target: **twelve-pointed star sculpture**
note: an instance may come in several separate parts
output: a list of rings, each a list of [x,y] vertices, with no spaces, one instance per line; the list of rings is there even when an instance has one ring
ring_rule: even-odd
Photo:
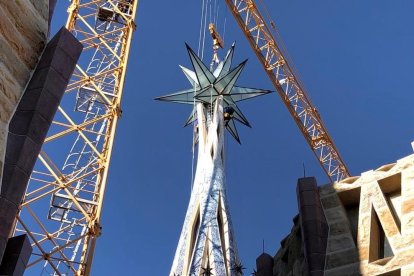
[[[202,103],[206,105],[211,105],[216,101],[219,96],[223,96],[223,104],[224,112],[229,111],[229,116],[225,122],[226,129],[229,131],[236,141],[240,143],[240,141],[234,120],[236,120],[245,125],[251,127],[246,118],[237,106],[236,102],[267,94],[273,91],[260,89],[235,86],[236,82],[247,61],[247,59],[231,70],[231,66],[235,44],[233,43],[224,60],[219,63],[216,69],[212,73],[190,47],[186,44],[187,50],[189,54],[194,71],[180,66],[185,75],[193,87],[179,92],[156,98],[156,100],[188,104]],[[187,120],[185,126],[189,125],[197,119],[196,110],[193,106],[193,111]]]

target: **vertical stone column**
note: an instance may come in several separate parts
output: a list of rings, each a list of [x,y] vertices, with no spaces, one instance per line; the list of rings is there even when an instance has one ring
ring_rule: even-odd
[[[27,187],[27,183],[47,133],[78,59],[82,51],[82,44],[67,30],[63,27],[48,44],[29,83],[23,96],[19,103],[10,123],[7,141],[6,153],[0,197],[0,259],[1,261],[6,244],[15,223],[15,218]]]
[[[325,259],[329,228],[324,214],[319,195],[316,180],[314,177],[298,178],[297,189],[298,204],[299,209],[302,239],[304,243],[304,251],[306,263],[309,275],[324,275]]]
[[[27,264],[30,258],[32,252],[32,248],[29,240],[27,235],[21,235],[9,239],[6,249],[4,258],[0,266],[0,275],[8,275],[19,276],[24,274]]]

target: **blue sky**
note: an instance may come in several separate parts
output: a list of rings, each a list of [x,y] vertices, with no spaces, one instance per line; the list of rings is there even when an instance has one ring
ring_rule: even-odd
[[[191,109],[187,106],[157,102],[152,98],[182,89],[189,88],[189,84],[177,65],[191,67],[184,41],[196,49],[198,44],[201,0],[181,1],[140,1],[137,18],[137,30],[134,35],[123,99],[123,115],[119,124],[110,171],[103,215],[103,234],[98,241],[92,271],[92,275],[168,275],[175,251],[190,195],[192,154],[191,149],[192,134],[190,128],[181,128]],[[353,175],[390,163],[412,152],[410,144],[414,139],[412,123],[414,116],[414,103],[412,68],[414,61],[413,1],[328,1],[286,1],[264,0],[312,101],[317,108],[332,138]],[[265,250],[272,255],[278,250],[280,240],[290,232],[293,216],[298,212],[295,191],[297,178],[303,176],[302,163],[306,164],[306,176],[315,176],[320,184],[329,182],[277,93],[241,103],[240,107],[254,128],[238,127],[242,147],[227,137],[227,185],[230,207],[239,253],[248,273],[254,269],[256,257],[262,252],[262,240],[265,239]],[[233,41],[237,41],[234,64],[250,58],[238,82],[238,85],[269,89],[273,88],[251,49],[224,3],[220,1],[220,21],[226,20],[225,41],[228,47]],[[66,22],[66,1],[60,0],[54,14],[53,29],[57,29]],[[207,38],[206,45],[210,46],[211,41]]]

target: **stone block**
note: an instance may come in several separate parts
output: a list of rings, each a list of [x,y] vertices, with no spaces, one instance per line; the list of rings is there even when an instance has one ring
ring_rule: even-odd
[[[330,269],[335,268],[342,266],[359,262],[359,258],[358,251],[354,248],[350,248],[352,249],[348,249],[329,254],[327,254],[326,259],[326,269]]]
[[[333,196],[329,196],[322,198],[320,198],[323,209],[335,208],[336,207],[341,206],[341,201],[340,203],[339,199],[337,195],[331,195]]]
[[[5,198],[4,198],[0,196],[0,222],[1,220],[0,229],[0,239],[8,239],[11,232],[11,227],[14,223],[15,219],[18,209],[15,204],[14,204]],[[2,253],[3,249],[5,248],[0,248],[0,258]]]
[[[76,60],[60,47],[58,45],[53,47],[47,47],[42,56],[42,58],[38,65],[38,69],[42,69],[50,66],[57,72],[66,80],[70,80],[69,79],[73,70],[76,65]]]
[[[3,179],[4,183],[23,183],[27,184],[30,176],[21,169],[15,165],[5,164],[3,171]],[[1,196],[8,199],[9,201],[13,203],[18,207],[22,201],[27,185],[5,185],[1,191]]]
[[[351,233],[347,221],[343,220],[332,223],[332,224],[329,225],[329,233],[330,237],[338,235],[349,234]]]
[[[62,48],[62,50],[66,52],[73,60],[77,61],[83,48],[82,44],[68,31],[63,27],[59,31],[51,40],[48,44],[49,45],[47,46],[52,48],[57,47]]]
[[[23,276],[26,268],[22,261],[19,259],[15,259],[15,256],[12,256],[8,257],[4,256],[4,261],[0,267],[0,275],[15,276]]]
[[[300,215],[302,223],[303,222],[311,221],[315,220],[321,222],[326,222],[326,219],[321,206],[315,205],[309,205],[307,206],[303,206],[300,211]]]
[[[407,214],[411,212],[414,212],[414,198],[409,198],[411,199],[407,199],[403,201],[402,202],[401,206],[402,208],[402,213],[403,215]]]
[[[30,175],[32,171],[41,148],[41,144],[36,143],[25,135],[16,135],[9,132],[7,143],[7,147],[5,160],[5,164],[18,166],[21,169],[27,174]],[[6,184],[3,179],[3,184]]]
[[[8,254],[13,255],[18,255],[18,259],[19,257],[24,263],[28,263],[31,253],[31,246],[30,241],[27,235],[23,233],[23,235],[16,236],[9,239],[7,244],[7,248],[6,250]]]
[[[331,253],[332,252],[339,251],[350,248],[355,248],[354,240],[352,239],[350,235],[338,235],[334,237],[332,236],[329,237],[328,247],[328,251]]]
[[[327,237],[329,232],[329,227],[326,222],[321,221],[317,220],[313,220],[309,221],[303,221],[301,225],[303,231],[309,235],[321,237]]]
[[[61,98],[60,92],[65,90],[67,83],[65,80],[57,71],[50,67],[47,67],[42,69],[36,70],[33,75],[28,86],[28,90],[36,89],[38,88],[45,89],[49,91],[57,98]]]
[[[319,185],[318,189],[320,197],[323,198],[327,196],[332,196],[330,195],[336,194],[336,192],[334,188],[331,184],[328,184],[320,186]]]
[[[342,221],[347,218],[344,212],[342,207],[335,207],[337,208],[332,208],[324,210],[325,217],[329,225],[336,222]]]
[[[297,184],[297,190],[300,191],[313,191],[318,190],[316,179],[313,177],[306,177],[304,178],[299,178]]]
[[[12,275],[14,276],[23,275],[32,252],[32,248],[28,239],[27,235],[21,235],[9,239],[6,248],[2,262],[0,266],[0,275]]]
[[[317,192],[317,190],[305,190],[299,192],[299,202],[300,206],[304,206],[315,205],[319,206],[320,204],[319,200],[320,202],[319,196]]]
[[[58,98],[46,89],[38,88],[36,89],[29,90],[25,92],[25,97],[23,97],[19,103],[17,110],[20,111],[35,111],[48,121],[51,122],[52,118],[56,112],[59,105],[60,99]]]
[[[327,242],[328,238],[326,237],[322,237],[318,235],[306,235],[304,241],[306,246],[305,250],[306,250],[308,254],[318,253],[319,254],[325,254],[326,252],[327,246]]]
[[[9,133],[21,136],[26,136],[31,139],[34,143],[39,144],[43,144],[44,138],[45,140],[46,135],[51,123],[50,118],[46,119],[42,116],[36,111],[24,111],[17,109],[10,123],[9,129]],[[41,109],[42,107],[38,107]]]

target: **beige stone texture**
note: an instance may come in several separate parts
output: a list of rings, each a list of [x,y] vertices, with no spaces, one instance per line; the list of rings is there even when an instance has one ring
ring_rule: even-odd
[[[8,1],[0,1],[0,184],[3,167],[5,150],[7,139],[8,125],[13,115],[19,100],[35,67],[47,41],[49,9],[49,0],[18,0]]]
[[[350,262],[355,261],[353,265],[359,267],[359,271],[345,275],[401,275],[414,275],[414,155],[410,155],[392,164],[385,165],[377,169],[362,173],[360,177],[353,177],[331,185],[327,185],[320,188],[321,201],[324,202],[324,198],[337,194],[341,200],[340,206],[347,210],[347,204],[356,200],[359,204],[357,245],[354,249],[357,253],[356,258],[349,252],[349,256],[340,253],[342,249],[349,248],[348,240],[344,240],[343,244],[332,248],[326,259],[326,275],[343,275]],[[379,255],[379,227],[382,227],[384,233],[388,240],[394,256],[383,258]],[[341,222],[340,217],[344,215],[340,211],[335,218],[331,210],[340,210],[339,206],[323,204],[324,208],[329,207],[325,212],[328,223],[331,228]],[[338,235],[344,235],[344,231],[334,231],[330,230],[328,242],[338,239]],[[356,188],[360,190],[360,194],[357,198],[353,192]],[[335,192],[327,193],[328,187],[333,187]],[[331,251],[337,248],[338,251]]]
[[[359,176],[347,178],[338,183],[319,186],[319,194],[329,228],[328,244],[326,253],[325,276],[358,275],[372,275],[395,276],[399,275],[414,276],[414,154],[399,160],[395,163],[385,165],[375,170],[371,170],[363,173]],[[301,262],[294,265],[282,261],[286,258],[286,252],[292,251],[291,247],[302,248],[296,237],[300,228],[295,224],[291,234],[285,238],[281,248],[275,256],[274,275],[304,275],[302,271],[294,270]],[[381,229],[388,240],[393,256],[385,257],[381,254],[380,237]],[[353,209],[355,213],[354,217],[357,231],[353,230],[351,218]],[[303,253],[296,252],[297,259],[302,261]]]

